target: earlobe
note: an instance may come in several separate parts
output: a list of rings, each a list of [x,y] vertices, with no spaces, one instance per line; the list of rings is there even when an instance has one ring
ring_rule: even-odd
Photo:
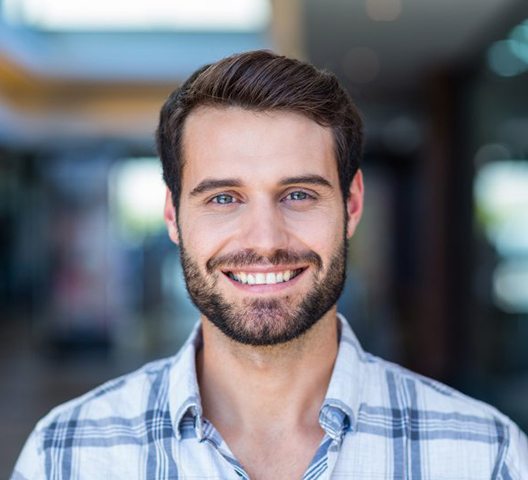
[[[175,244],[179,245],[179,233],[177,225],[177,219],[175,207],[172,200],[172,195],[171,191],[167,187],[166,194],[164,210],[164,218],[167,228],[169,237]]]
[[[350,185],[349,194],[346,204],[347,212],[347,238],[352,237],[355,231],[361,217],[363,209],[363,205],[364,191],[362,171],[358,169]]]

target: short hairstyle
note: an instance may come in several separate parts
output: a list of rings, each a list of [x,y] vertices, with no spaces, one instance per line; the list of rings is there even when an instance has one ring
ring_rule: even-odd
[[[156,137],[158,152],[162,162],[163,178],[172,195],[172,201],[178,212],[184,161],[182,142],[185,120],[193,110],[201,106],[226,107],[235,106],[254,111],[284,111],[297,113],[306,116],[322,126],[332,128],[340,186],[344,200],[348,198],[350,184],[359,166],[362,154],[363,130],[360,114],[349,96],[332,73],[320,70],[308,63],[278,55],[264,49],[230,56],[215,63],[203,66],[192,74],[181,87],[172,92],[162,107]]]

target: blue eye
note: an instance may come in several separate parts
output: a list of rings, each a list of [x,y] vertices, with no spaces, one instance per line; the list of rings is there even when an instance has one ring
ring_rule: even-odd
[[[288,199],[296,201],[304,200],[314,198],[307,193],[303,191],[294,191],[287,195],[286,199]]]
[[[218,204],[224,205],[234,203],[235,201],[234,197],[232,195],[226,194],[219,194],[211,199],[212,202]]]

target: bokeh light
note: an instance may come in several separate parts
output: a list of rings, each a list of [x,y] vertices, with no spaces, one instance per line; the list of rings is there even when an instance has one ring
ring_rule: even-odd
[[[160,162],[158,158],[141,158],[129,159],[119,163],[113,168],[109,180],[109,189],[112,208],[119,223],[122,235],[129,240],[141,240],[146,236],[160,231],[164,228],[163,211],[165,187],[162,178]]]
[[[401,0],[366,0],[366,8],[367,14],[372,20],[377,21],[386,21],[388,22],[397,20],[400,16],[402,11],[402,4]]]
[[[484,228],[489,240],[503,257],[515,254],[528,254],[528,161],[504,161],[490,163],[482,167],[477,175],[475,183],[475,194],[477,213],[477,217]]]

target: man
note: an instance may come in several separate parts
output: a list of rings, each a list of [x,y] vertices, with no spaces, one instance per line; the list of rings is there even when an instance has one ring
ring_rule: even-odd
[[[179,246],[188,292],[202,314],[200,323],[176,357],[154,362],[51,411],[38,425],[23,450],[12,478],[250,479],[515,479],[528,478],[528,443],[518,427],[493,408],[363,352],[346,321],[336,313],[336,303],[344,284],[347,239],[352,236],[362,214],[363,184],[359,167],[362,133],[360,115],[333,75],[315,69],[310,65],[261,51],[232,56],[197,71],[163,106],[157,136],[167,190],[165,217],[170,238]]]

